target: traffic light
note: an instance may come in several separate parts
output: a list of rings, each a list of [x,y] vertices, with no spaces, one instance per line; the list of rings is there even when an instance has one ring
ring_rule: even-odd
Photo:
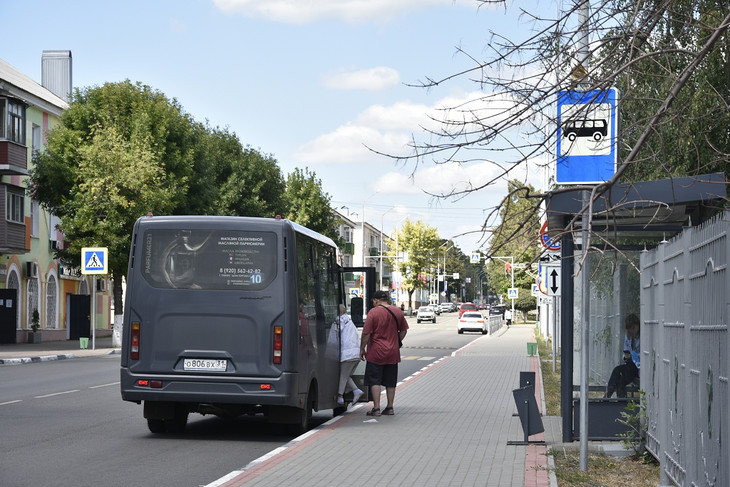
[[[505,263],[505,274],[508,278],[511,275],[512,271],[512,267],[510,263]]]

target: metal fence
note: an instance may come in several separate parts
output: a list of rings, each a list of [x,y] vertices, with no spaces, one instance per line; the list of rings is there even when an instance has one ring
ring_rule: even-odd
[[[719,217],[699,227],[690,227],[673,239],[641,254],[641,316],[642,322],[641,345],[641,389],[646,392],[647,449],[660,461],[660,485],[699,486],[730,486],[730,427],[727,353],[730,345],[727,323],[730,306],[730,288],[728,266],[730,251],[730,212],[726,212]]]

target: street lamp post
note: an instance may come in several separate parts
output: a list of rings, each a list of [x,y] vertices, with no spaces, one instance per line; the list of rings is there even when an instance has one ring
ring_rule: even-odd
[[[446,294],[447,288],[446,265],[446,254],[448,250],[452,247],[453,247],[453,243],[452,243],[448,241],[439,246],[439,249],[445,245],[449,244],[449,246],[444,250],[443,269],[444,294]],[[442,302],[441,298],[439,296],[439,302]]]
[[[397,222],[395,230],[396,234],[395,255],[396,271],[398,274],[400,280],[399,282],[402,286],[402,274],[400,268],[398,264],[399,260],[399,233],[398,227],[404,220],[408,218],[408,215],[406,215]],[[400,287],[397,292],[398,297],[400,297]],[[408,311],[410,315],[410,307]]]
[[[395,205],[384,212],[381,216],[380,239],[380,247],[379,251],[380,257],[380,267],[379,271],[380,275],[380,285],[379,289],[382,290],[383,288],[383,228],[384,216],[389,212],[395,208]]]
[[[365,204],[369,199],[378,194],[378,190],[364,200],[362,206],[361,224],[362,240],[362,267],[365,267],[365,243],[366,245],[365,238]]]

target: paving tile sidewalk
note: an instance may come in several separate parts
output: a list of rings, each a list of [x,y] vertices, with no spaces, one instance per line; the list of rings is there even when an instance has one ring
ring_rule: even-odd
[[[482,337],[463,349],[427,367],[398,386],[395,404],[395,416],[368,417],[365,413],[372,406],[363,404],[296,439],[272,453],[210,483],[209,487],[293,485],[314,486],[358,483],[397,486],[409,485],[428,486],[513,486],[548,487],[554,479],[548,473],[547,447],[543,445],[508,445],[509,441],[522,441],[524,436],[516,410],[512,390],[519,388],[519,371],[537,371],[538,358],[528,356],[526,343],[533,341],[533,328],[529,326],[513,326],[491,335]],[[531,437],[530,441],[545,440],[541,434]],[[541,393],[539,386],[535,392],[539,399]]]
[[[0,345],[0,366],[7,365],[16,365],[31,362],[57,360],[86,356],[120,353],[120,348],[113,345],[111,335],[96,337],[95,344],[89,339],[88,347],[84,349],[80,348],[79,340],[47,341],[35,344],[28,343],[6,344]]]

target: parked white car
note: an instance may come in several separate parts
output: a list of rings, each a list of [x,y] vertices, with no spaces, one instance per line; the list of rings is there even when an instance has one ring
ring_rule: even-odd
[[[417,313],[417,323],[421,323],[421,321],[431,321],[436,324],[436,315],[433,308],[429,305],[425,305],[418,308]]]

